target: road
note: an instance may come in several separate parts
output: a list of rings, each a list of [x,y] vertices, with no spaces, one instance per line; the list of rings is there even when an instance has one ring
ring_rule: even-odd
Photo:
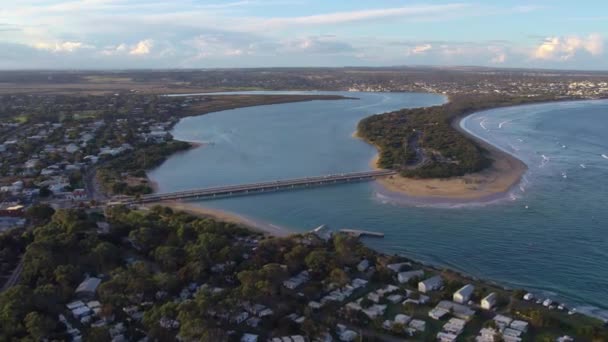
[[[94,200],[98,202],[104,202],[108,199],[105,195],[101,189],[101,185],[99,183],[96,178],[96,173],[98,168],[101,164],[99,165],[95,165],[87,169],[84,176],[84,184],[89,200]]]
[[[3,292],[16,285],[19,280],[21,273],[23,269],[23,258],[21,258],[21,259],[17,266],[13,271],[11,275],[2,287],[0,291],[1,292]]]

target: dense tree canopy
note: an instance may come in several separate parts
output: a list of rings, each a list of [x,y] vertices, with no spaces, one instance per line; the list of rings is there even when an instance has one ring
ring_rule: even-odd
[[[362,120],[358,126],[358,135],[377,146],[380,151],[378,165],[382,168],[399,170],[403,176],[422,178],[443,178],[457,176],[480,171],[490,166],[491,162],[485,150],[476,142],[465,136],[454,127],[462,116],[486,109],[541,101],[545,98],[490,96],[466,96],[461,95],[452,97],[448,103],[440,106],[410,109],[372,116]]]

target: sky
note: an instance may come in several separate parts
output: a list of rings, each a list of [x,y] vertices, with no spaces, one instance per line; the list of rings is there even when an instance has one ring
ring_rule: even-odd
[[[0,11],[0,69],[122,69],[145,68],[201,68],[378,66],[414,65],[515,67],[563,69],[608,70],[608,0],[526,0],[477,1],[335,0],[25,0],[2,0]]]

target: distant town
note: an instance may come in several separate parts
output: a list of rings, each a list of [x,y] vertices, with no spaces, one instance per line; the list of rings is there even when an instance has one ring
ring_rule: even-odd
[[[608,73],[474,68],[343,68],[335,69],[271,69],[111,72],[0,72],[0,313],[0,340],[141,341],[400,341],[406,339],[433,341],[608,341],[608,329],[603,321],[583,315],[561,303],[523,290],[510,290],[448,270],[438,269],[401,257],[382,255],[364,246],[357,237],[323,226],[306,233],[283,238],[264,235],[237,225],[178,212],[162,207],[106,205],[118,198],[138,198],[156,191],[146,172],[177,152],[192,148],[194,144],[175,140],[170,131],[183,117],[248,106],[315,100],[340,100],[340,95],[217,95],[209,92],[248,90],[315,90],[361,92],[433,92],[451,97],[495,95],[543,100],[578,100],[608,98]]]

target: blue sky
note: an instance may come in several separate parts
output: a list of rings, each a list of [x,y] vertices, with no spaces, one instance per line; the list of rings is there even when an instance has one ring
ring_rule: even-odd
[[[386,0],[363,1],[351,0],[49,0],[4,0],[0,11],[0,69],[155,68],[204,68],[227,67],[444,65],[475,65],[505,67],[532,67],[571,69],[608,69],[608,1],[563,1],[559,0],[517,1],[420,1]]]

